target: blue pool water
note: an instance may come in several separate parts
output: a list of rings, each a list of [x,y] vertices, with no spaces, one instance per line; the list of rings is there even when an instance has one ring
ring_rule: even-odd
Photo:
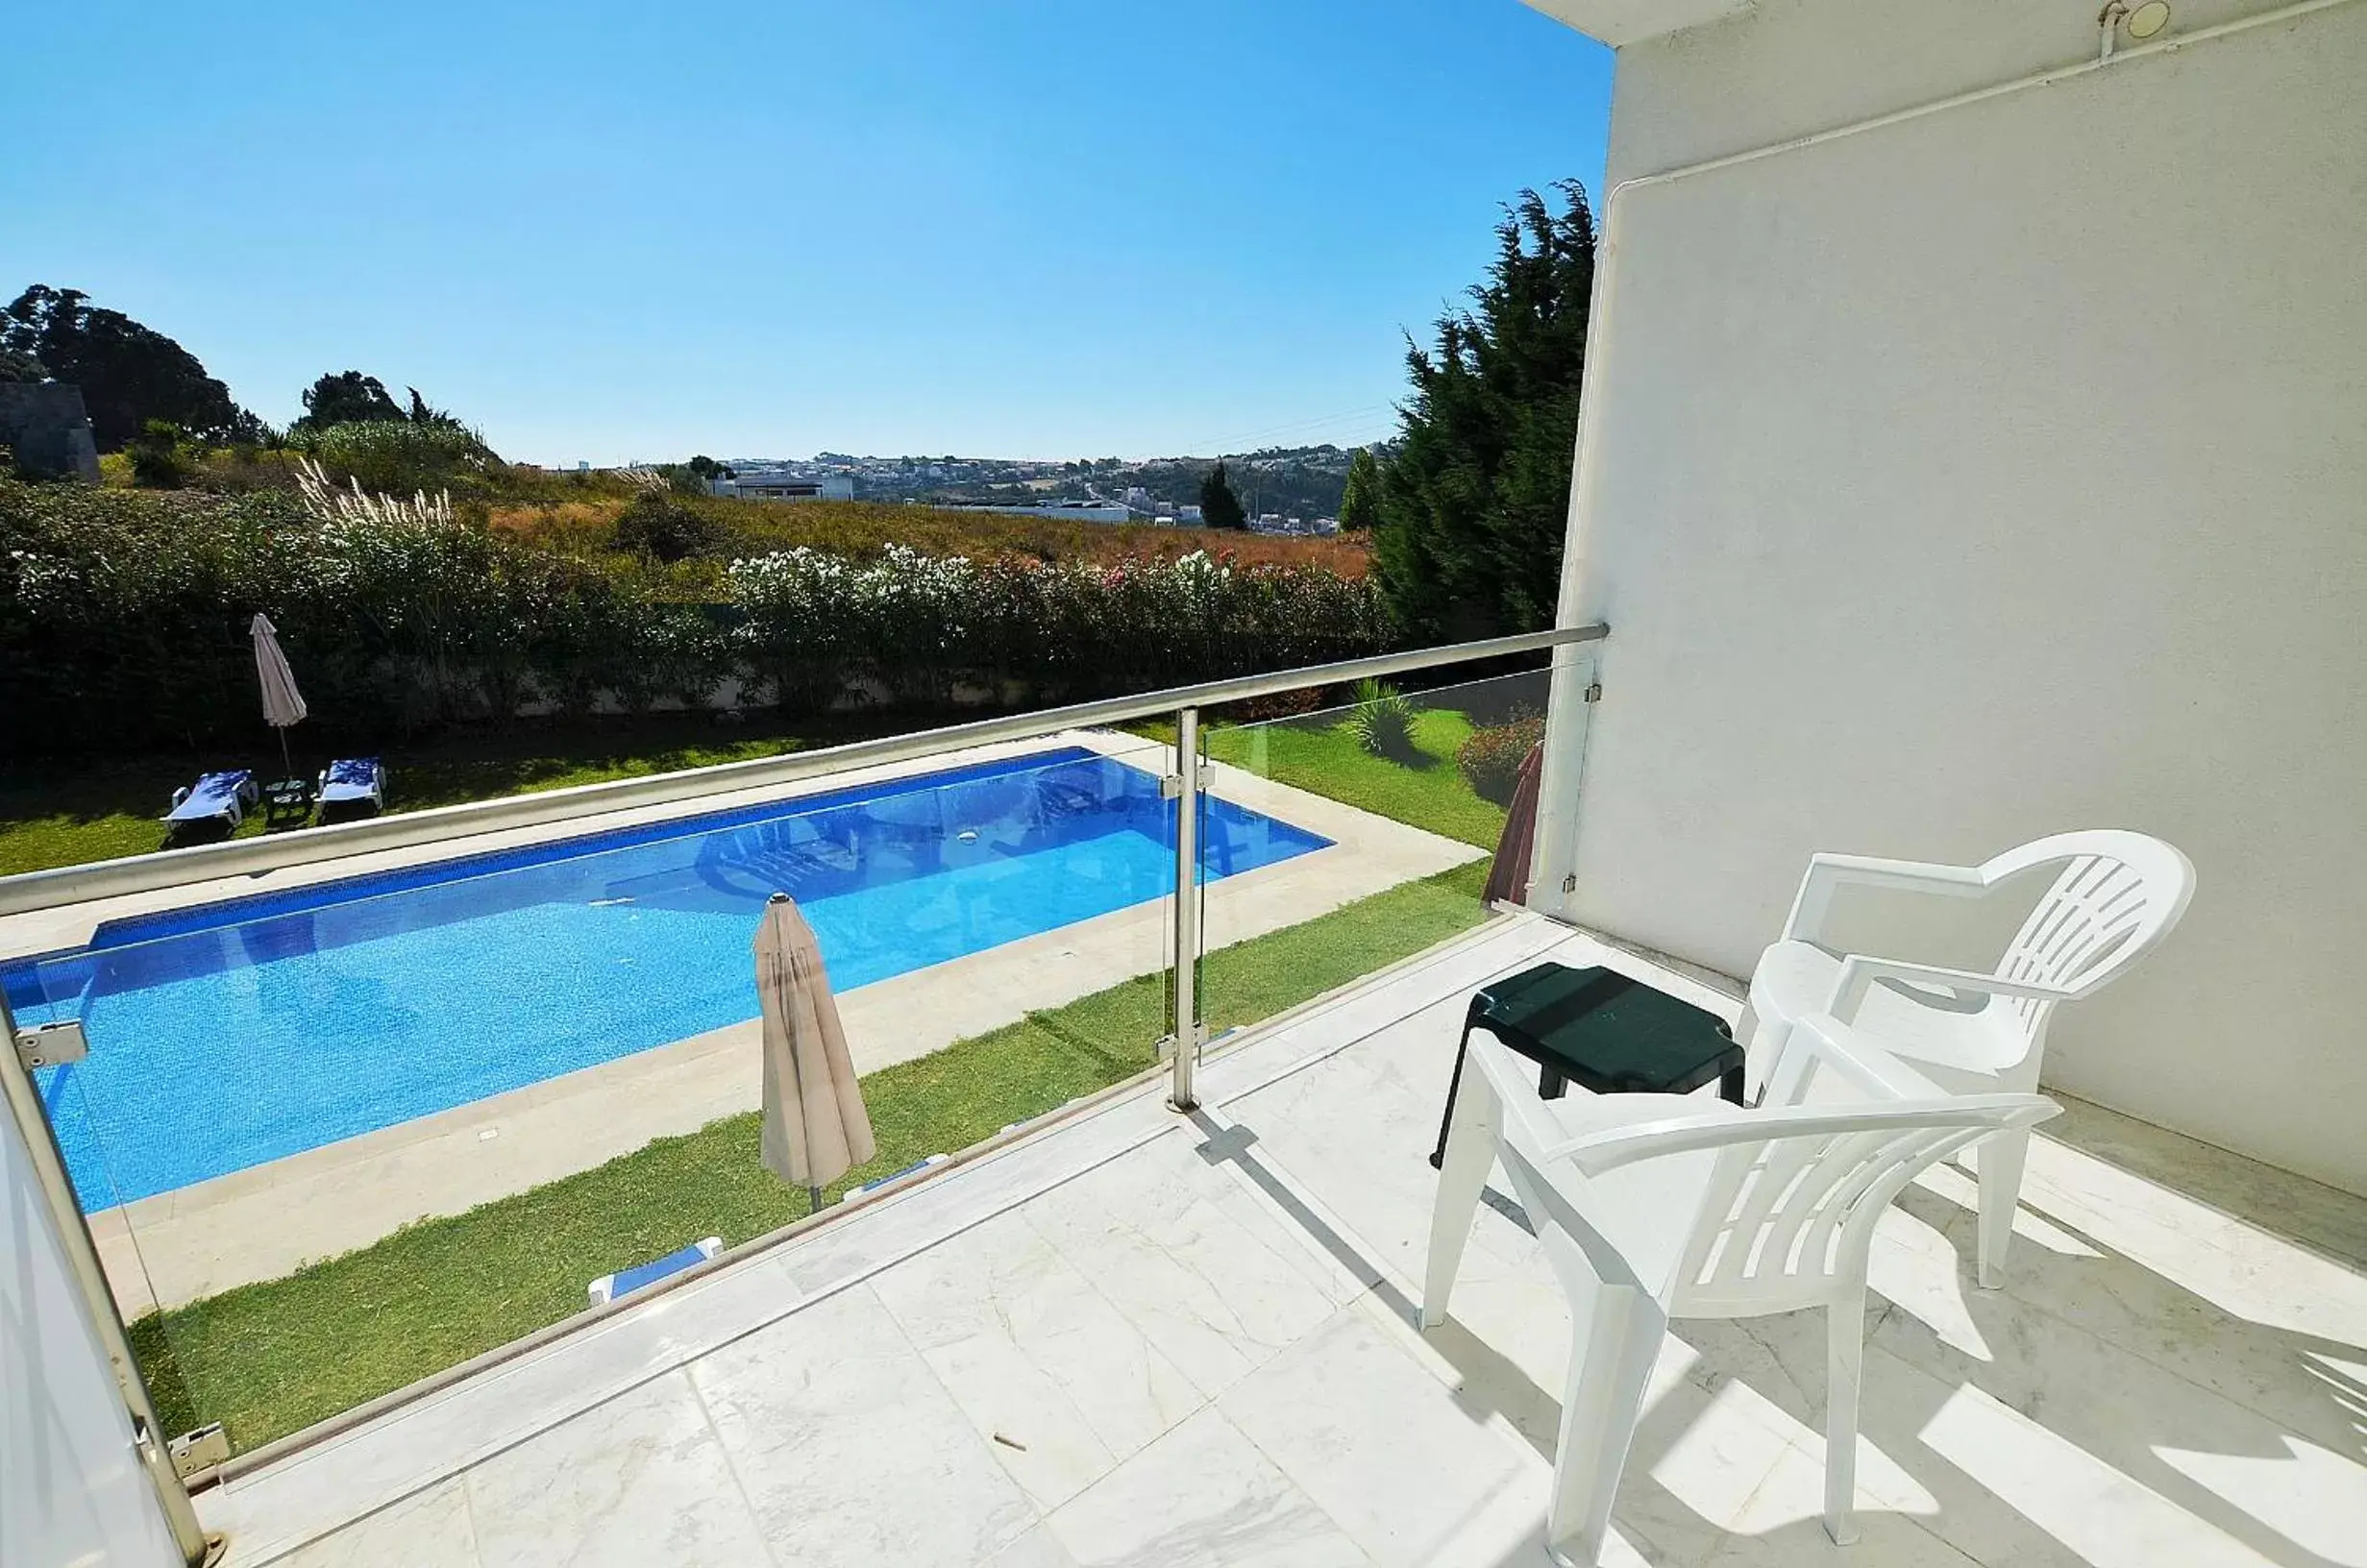
[[[132,1201],[755,1017],[752,942],[762,903],[777,889],[796,896],[819,937],[833,987],[843,991],[1166,895],[1172,879],[1172,808],[1152,774],[1074,747],[872,786],[115,922],[101,927],[89,947],[0,968],[20,1023],[81,1017],[92,1046],[86,1061],[42,1072],[42,1088],[86,1209]],[[1326,839],[1212,798],[1201,874],[1218,879],[1319,848]]]

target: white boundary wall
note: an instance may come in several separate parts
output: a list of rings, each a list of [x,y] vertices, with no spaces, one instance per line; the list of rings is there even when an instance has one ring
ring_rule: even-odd
[[[1555,759],[1540,884],[1576,872],[1566,913],[1590,926],[1737,974],[1776,933],[1807,855],[1819,848],[1966,861],[2064,827],[2133,826],[2179,843],[2200,869],[2193,912],[2160,955],[2109,993],[2060,1017],[2048,1076],[2069,1091],[2356,1191],[2367,1192],[2367,1028],[2355,979],[2367,958],[2367,3],[2344,3],[1770,156],[1631,186],[1611,200],[1575,499],[1565,619],[1609,621],[1577,807],[1570,756]],[[1929,16],[1866,0],[1763,0],[1754,14],[1623,50],[1614,114],[1614,184],[2095,58],[2095,7],[2078,0],[1992,0]],[[2269,9],[2180,0],[2173,35]],[[1911,943],[1912,931],[1861,912],[1873,941]]]

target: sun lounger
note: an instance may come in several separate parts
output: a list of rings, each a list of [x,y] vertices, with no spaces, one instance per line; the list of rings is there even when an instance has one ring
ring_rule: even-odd
[[[869,1182],[853,1186],[843,1191],[838,1201],[842,1203],[850,1202],[929,1169],[949,1160],[950,1156],[940,1153],[928,1156],[896,1171]],[[1004,1132],[1011,1131],[1007,1125]]]
[[[242,821],[246,812],[259,799],[259,790],[250,770],[206,772],[194,785],[176,791],[164,820],[169,834],[195,824],[218,824],[226,830],[235,829]]]
[[[342,818],[375,816],[384,809],[386,772],[379,758],[335,759],[321,774],[317,802],[322,821]]]
[[[720,1237],[710,1237],[658,1260],[591,1281],[587,1287],[590,1306],[600,1306],[711,1259],[722,1249]]]

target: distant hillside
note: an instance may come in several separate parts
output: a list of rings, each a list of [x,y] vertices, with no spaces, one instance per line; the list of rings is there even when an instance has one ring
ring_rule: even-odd
[[[739,470],[775,470],[809,477],[835,473],[851,477],[861,499],[884,502],[985,502],[1122,501],[1130,488],[1141,488],[1155,502],[1185,505],[1196,503],[1201,481],[1219,459],[1216,455],[1163,457],[1132,462],[1114,457],[1062,461],[952,455],[882,457],[826,452],[804,459],[732,458]],[[1336,516],[1354,449],[1327,444],[1222,454],[1235,488],[1249,512],[1311,518]]]

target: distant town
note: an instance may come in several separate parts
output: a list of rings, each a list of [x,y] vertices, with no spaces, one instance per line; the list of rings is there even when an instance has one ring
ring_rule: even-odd
[[[716,495],[774,501],[830,500],[909,503],[1114,524],[1197,526],[1202,522],[1198,501],[1201,482],[1220,458],[1180,456],[1130,461],[1115,457],[1072,460],[943,455],[867,456],[823,451],[809,457],[727,456],[709,485]],[[1267,449],[1221,458],[1252,529],[1275,534],[1324,534],[1338,531],[1338,513],[1350,459],[1358,449],[1325,446]]]

